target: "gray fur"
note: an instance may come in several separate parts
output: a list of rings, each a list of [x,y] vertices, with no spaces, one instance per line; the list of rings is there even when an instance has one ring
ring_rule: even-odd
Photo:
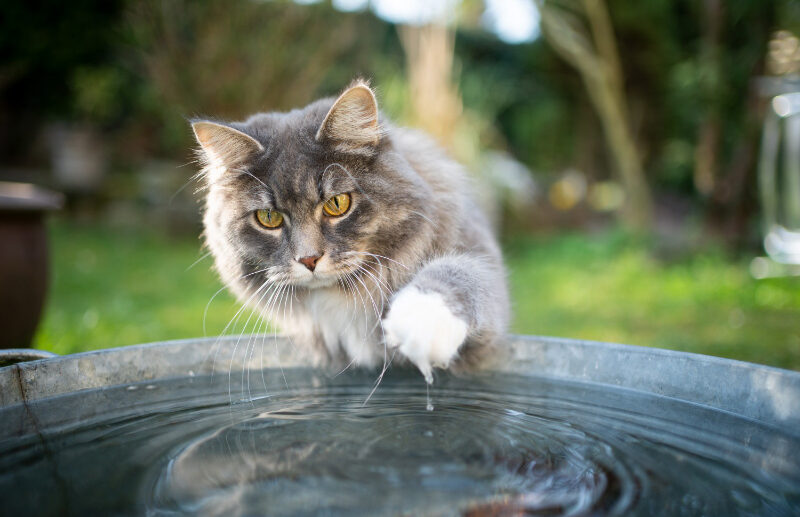
[[[242,300],[288,333],[318,361],[341,360],[372,367],[385,359],[380,321],[388,311],[392,294],[409,284],[423,292],[440,292],[451,312],[468,323],[469,332],[454,367],[479,366],[486,353],[501,341],[510,315],[502,256],[488,223],[471,196],[463,168],[445,155],[427,136],[415,131],[394,127],[384,119],[369,128],[375,131],[374,142],[364,137],[363,123],[349,146],[341,123],[332,124],[334,99],[324,99],[292,112],[257,114],[243,122],[221,123],[236,130],[216,135],[212,143],[200,141],[207,166],[203,173],[207,189],[204,217],[204,235],[221,278]],[[264,148],[221,165],[210,160],[244,144],[235,140],[241,131]],[[349,191],[353,202],[346,215],[333,219],[322,214],[321,205],[333,195]],[[253,214],[260,209],[280,210],[286,218],[283,228],[274,231],[258,227]],[[311,278],[298,279],[297,257],[322,255],[326,265]],[[223,144],[231,137],[230,149],[210,149]],[[336,128],[335,139],[328,137],[327,126]]]

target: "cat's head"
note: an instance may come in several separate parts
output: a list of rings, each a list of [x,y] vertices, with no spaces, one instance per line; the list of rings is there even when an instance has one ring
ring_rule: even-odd
[[[364,276],[382,260],[384,266],[392,267],[394,258],[425,226],[431,192],[392,145],[391,133],[381,121],[374,93],[365,82],[356,82],[336,99],[324,99],[292,112],[259,114],[241,123],[195,121],[192,125],[201,149],[206,187],[205,236],[224,281],[244,296],[268,281],[310,288],[334,285],[349,275],[357,275],[360,267]]]

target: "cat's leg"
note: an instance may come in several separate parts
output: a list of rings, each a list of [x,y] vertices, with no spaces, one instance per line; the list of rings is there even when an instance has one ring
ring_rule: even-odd
[[[384,336],[387,343],[418,367],[428,383],[432,383],[432,367],[447,368],[466,346],[481,347],[501,337],[504,332],[508,317],[507,291],[502,266],[497,258],[460,254],[437,258],[426,265],[392,299],[389,310],[383,321]]]

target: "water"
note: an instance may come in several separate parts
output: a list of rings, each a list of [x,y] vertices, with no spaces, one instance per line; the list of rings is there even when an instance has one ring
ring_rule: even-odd
[[[800,506],[800,432],[792,435],[734,415],[685,402],[607,386],[505,374],[464,377],[439,376],[430,391],[415,372],[391,371],[365,405],[375,373],[351,372],[333,378],[308,369],[286,369],[285,378],[278,370],[211,378],[203,376],[87,391],[32,403],[30,412],[20,406],[0,410],[0,514],[15,515],[321,515],[796,515]]]

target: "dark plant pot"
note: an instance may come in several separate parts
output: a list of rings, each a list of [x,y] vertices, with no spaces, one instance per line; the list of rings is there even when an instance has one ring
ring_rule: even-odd
[[[25,348],[29,347],[41,315],[48,284],[48,248],[44,217],[46,212],[60,208],[63,199],[60,194],[42,189],[31,184],[0,182],[0,330],[0,348]]]

